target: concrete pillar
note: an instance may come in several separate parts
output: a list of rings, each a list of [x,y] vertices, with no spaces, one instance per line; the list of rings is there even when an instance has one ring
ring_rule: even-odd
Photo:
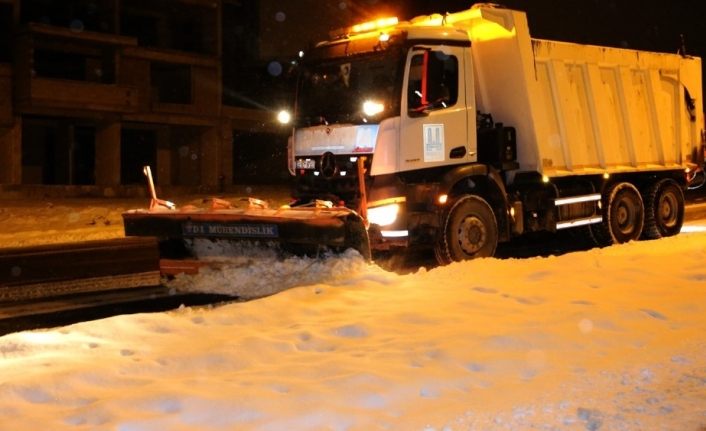
[[[230,121],[226,121],[221,125],[222,141],[221,170],[221,180],[224,186],[226,187],[233,184],[233,128]]]
[[[0,184],[21,184],[22,180],[22,119],[18,116],[10,127],[4,127],[0,128]]]
[[[115,186],[120,185],[121,161],[121,123],[118,121],[99,124],[96,129],[96,133],[95,152],[96,156],[95,163],[95,171],[96,185],[109,186]]]
[[[199,160],[201,160],[201,185],[209,187],[218,187],[220,179],[223,174],[222,160],[223,146],[223,138],[220,125],[206,129],[201,135],[201,139],[200,146],[201,148]]]

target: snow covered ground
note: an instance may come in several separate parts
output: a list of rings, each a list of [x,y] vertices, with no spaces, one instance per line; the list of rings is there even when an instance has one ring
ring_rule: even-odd
[[[0,337],[0,429],[15,430],[378,430],[706,430],[706,231],[695,221],[685,233],[673,238],[628,244],[544,258],[475,260],[403,275],[387,272],[352,253],[324,261],[294,258],[281,262],[264,252],[219,262],[219,268],[194,277],[182,277],[171,284],[174,288],[238,293],[255,297],[281,292],[252,301],[205,308],[183,308],[174,312],[120,316],[48,330],[21,332]],[[12,205],[0,201],[0,220],[5,228],[0,235],[0,246],[121,236],[120,211],[135,202],[95,201],[51,204]]]

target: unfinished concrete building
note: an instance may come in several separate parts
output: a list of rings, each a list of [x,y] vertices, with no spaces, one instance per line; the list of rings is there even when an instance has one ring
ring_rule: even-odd
[[[273,111],[283,94],[260,98],[257,85],[247,81],[249,70],[265,67],[256,42],[247,42],[259,33],[259,2],[211,0],[0,0],[0,187],[7,191],[33,185],[59,185],[64,190],[78,190],[97,195],[121,195],[144,184],[141,167],[150,164],[158,186],[217,190],[227,188],[241,172],[242,157],[237,156],[239,145],[268,141],[278,151],[280,170],[285,172],[286,132],[274,123]],[[270,82],[259,82],[261,87],[274,85]]]

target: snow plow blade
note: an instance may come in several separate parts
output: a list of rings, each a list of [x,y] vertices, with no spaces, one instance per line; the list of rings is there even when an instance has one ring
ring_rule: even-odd
[[[152,205],[150,209],[131,210],[123,213],[125,236],[151,236],[159,238],[161,258],[165,259],[196,258],[190,246],[194,239],[279,243],[283,249],[298,254],[314,254],[324,249],[339,253],[351,248],[357,250],[366,260],[370,260],[371,256],[368,236],[363,219],[355,212],[346,208],[286,207],[278,209],[256,208],[238,209],[225,204],[226,208],[205,208],[186,207],[182,209]]]

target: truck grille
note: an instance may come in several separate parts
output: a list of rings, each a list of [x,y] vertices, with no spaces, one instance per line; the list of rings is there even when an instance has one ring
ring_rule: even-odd
[[[359,190],[358,169],[357,165],[359,156],[353,155],[337,155],[327,152],[320,156],[310,157],[297,157],[295,164],[296,168],[295,196],[301,203],[317,199],[331,200],[335,205],[342,204],[349,208],[356,209],[360,202]],[[371,156],[367,156],[364,164],[366,173],[370,171]],[[366,184],[369,183],[369,175],[366,175]]]

